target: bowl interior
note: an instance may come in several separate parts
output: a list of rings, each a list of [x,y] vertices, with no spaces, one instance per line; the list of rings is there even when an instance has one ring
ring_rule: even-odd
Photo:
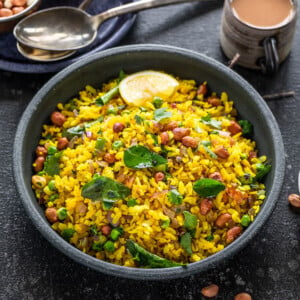
[[[77,261],[97,270],[114,275],[139,279],[167,279],[186,276],[202,271],[217,264],[240,250],[259,230],[271,213],[276,203],[284,175],[284,150],[280,132],[274,117],[265,102],[251,86],[236,73],[219,63],[203,55],[184,49],[169,46],[149,45],[134,45],[114,48],[89,57],[70,66],[52,78],[36,95],[28,106],[22,117],[16,134],[14,152],[14,169],[16,184],[25,208],[33,222],[45,237],[64,253]],[[147,69],[160,70],[187,79],[194,79],[199,83],[207,81],[212,90],[218,93],[225,91],[234,102],[240,117],[249,120],[254,126],[254,135],[260,155],[267,155],[272,165],[272,170],[268,175],[265,182],[268,195],[256,219],[238,239],[221,251],[201,261],[190,264],[186,267],[181,267],[162,269],[142,269],[122,267],[98,260],[83,253],[67,243],[52,230],[44,216],[42,209],[38,205],[31,187],[32,163],[35,148],[39,142],[42,126],[45,122],[49,122],[49,116],[59,102],[65,102],[78,94],[87,84],[100,88],[103,83],[118,76],[120,70],[130,73]]]

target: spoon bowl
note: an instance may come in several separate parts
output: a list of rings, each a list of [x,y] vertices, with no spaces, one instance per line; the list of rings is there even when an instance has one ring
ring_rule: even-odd
[[[72,55],[76,52],[76,50],[64,51],[43,50],[41,49],[29,47],[19,42],[17,42],[17,48],[18,50],[23,56],[32,60],[45,62],[49,62],[61,60],[68,57]]]
[[[141,0],[110,9],[94,16],[88,14],[79,8],[69,7],[65,6],[52,8],[40,11],[24,19],[15,26],[13,33],[17,40],[22,44],[32,48],[37,48],[42,50],[59,51],[64,51],[77,50],[86,47],[94,41],[97,35],[97,31],[100,25],[105,21],[109,19],[123,14],[135,12],[156,7],[195,1],[204,1],[202,0],[166,0],[163,2],[160,0]]]

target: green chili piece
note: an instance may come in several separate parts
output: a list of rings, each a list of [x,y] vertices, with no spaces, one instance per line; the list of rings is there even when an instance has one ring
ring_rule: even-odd
[[[123,145],[124,145],[122,141],[118,140],[116,141],[114,141],[112,145],[112,148],[116,150],[120,149]]]

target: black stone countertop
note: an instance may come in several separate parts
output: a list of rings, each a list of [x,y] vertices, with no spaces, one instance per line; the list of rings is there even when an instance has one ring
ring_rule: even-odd
[[[290,207],[287,198],[290,193],[299,193],[297,185],[297,176],[300,169],[300,69],[300,22],[298,26],[291,54],[281,66],[278,74],[272,77],[263,76],[258,72],[235,67],[235,71],[251,83],[261,95],[270,94],[285,91],[296,91],[296,96],[268,101],[269,106],[277,120],[283,136],[287,161],[285,178],[281,193],[275,210],[263,229],[246,248],[230,260],[217,268],[187,278],[160,282],[138,281],[107,276],[82,266],[62,254],[46,241],[36,229],[26,214],[18,197],[14,183],[12,167],[12,146],[17,125],[23,111],[36,92],[53,74],[21,74],[4,71],[0,71],[0,208],[0,299],[150,299],[204,299],[201,295],[201,288],[211,283],[217,283],[220,287],[218,299],[233,299],[234,295],[243,291],[249,292],[254,299],[287,300],[300,299],[300,213]],[[205,54],[226,64],[228,60],[222,53],[219,44],[219,32],[221,20],[222,3],[195,3],[190,3],[154,9],[138,13],[136,22],[121,44],[148,43],[166,44],[188,48]]]

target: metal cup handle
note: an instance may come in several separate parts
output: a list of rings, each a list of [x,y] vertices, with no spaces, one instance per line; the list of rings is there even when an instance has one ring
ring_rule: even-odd
[[[273,37],[266,37],[262,42],[262,44],[264,48],[265,56],[261,58],[259,62],[261,69],[264,74],[273,74],[277,72],[279,65],[279,58],[278,54],[277,47],[276,48],[277,43],[276,39]]]

